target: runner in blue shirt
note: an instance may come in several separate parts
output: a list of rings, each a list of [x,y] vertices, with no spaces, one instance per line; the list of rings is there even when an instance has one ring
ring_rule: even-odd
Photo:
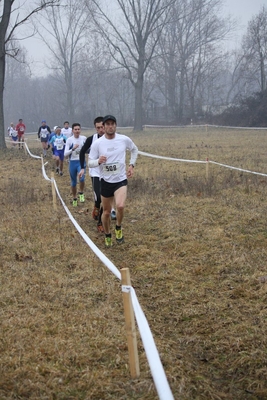
[[[53,147],[53,158],[56,162],[56,173],[60,175],[61,177],[63,174],[63,168],[64,154],[65,144],[67,139],[65,135],[61,134],[61,127],[57,126],[55,130],[55,135],[54,135],[50,138],[49,142]]]

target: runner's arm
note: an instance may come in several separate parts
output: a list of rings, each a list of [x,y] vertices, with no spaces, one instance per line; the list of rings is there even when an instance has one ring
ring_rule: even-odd
[[[129,165],[132,165],[134,168],[137,159],[138,153],[138,149],[136,145],[134,143],[133,146],[131,150],[130,149],[131,155]]]
[[[82,147],[79,155],[80,163],[81,168],[84,169],[85,167],[85,155],[87,150],[91,147],[93,136],[91,136],[87,138],[83,146]]]
[[[64,152],[64,157],[66,157],[70,155],[72,153],[73,149],[73,144],[72,142],[67,140],[66,143],[66,144]]]

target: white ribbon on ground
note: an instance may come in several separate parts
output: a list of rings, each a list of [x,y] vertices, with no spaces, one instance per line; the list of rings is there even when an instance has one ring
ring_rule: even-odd
[[[24,142],[25,147],[30,156],[37,159],[41,159],[41,157],[39,156],[33,155],[30,151],[26,142]]]
[[[224,164],[209,160],[204,161],[196,160],[192,160],[173,158],[169,157],[161,156],[156,155],[140,151],[138,151],[138,154],[149,157],[163,159],[172,161],[176,161],[192,163],[199,163],[206,164],[207,162],[227,168],[244,172],[262,176],[267,176],[267,174],[262,173],[244,169]]]
[[[130,287],[130,292],[134,311],[137,323],[145,351],[152,375],[156,388],[160,400],[174,400],[174,398],[171,391],[160,359],[159,354],[157,349],[149,326],[147,320],[139,303],[134,289],[133,287]]]
[[[214,128],[229,129],[248,130],[266,130],[267,128],[267,127],[243,127],[229,126],[225,126],[206,124],[200,124],[198,125],[192,124],[188,125],[173,125],[169,126],[163,125],[143,125],[143,128],[160,129],[174,129],[195,128]]]
[[[55,180],[54,179],[54,183],[56,191],[61,202],[65,210],[71,221],[84,240],[92,250],[97,256],[106,266],[120,281],[121,279],[121,274],[120,272],[114,264],[106,257],[90,239],[77,222],[73,217],[69,210],[65,204],[60,194]]]
[[[45,166],[47,163],[47,161],[44,165],[43,157],[41,155],[40,159],[41,157],[42,165],[42,172],[45,180],[52,182],[51,181],[51,180],[47,175],[45,170]]]
[[[174,158],[162,156],[160,156],[148,153],[140,151],[138,151],[138,154],[143,155],[149,157],[162,159],[174,161],[188,162],[191,163],[205,163],[206,165],[206,161],[190,160]]]
[[[208,161],[211,163],[216,165],[223,166],[223,167],[231,169],[240,171],[244,172],[258,175],[263,176],[267,176],[267,174],[257,172],[253,171],[240,168],[235,167],[220,163],[213,161]]]

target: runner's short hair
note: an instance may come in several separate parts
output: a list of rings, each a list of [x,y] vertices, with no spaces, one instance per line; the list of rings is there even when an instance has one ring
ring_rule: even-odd
[[[103,122],[104,118],[105,117],[99,116],[95,118],[94,121],[94,125],[97,123]]]

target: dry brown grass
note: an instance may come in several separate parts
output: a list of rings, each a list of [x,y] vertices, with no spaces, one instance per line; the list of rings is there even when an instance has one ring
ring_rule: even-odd
[[[91,185],[87,175],[86,204],[73,210],[70,205],[71,195],[66,164],[64,176],[56,179],[62,197],[78,222],[88,235],[118,268],[129,267],[133,286],[150,325],[174,398],[184,400],[193,399],[262,400],[267,398],[266,326],[267,280],[266,262],[267,256],[267,181],[265,177],[234,171],[210,164],[210,178],[206,180],[205,165],[167,161],[140,156],[135,171],[135,176],[130,182],[124,225],[126,244],[106,250],[103,244],[103,237],[96,232],[95,222],[91,219],[92,199]],[[130,379],[120,283],[102,264],[83,241],[69,220],[62,206],[58,202],[58,214],[52,210],[51,184],[43,179],[40,162],[15,149],[0,154],[1,210],[0,249],[1,284],[0,399],[156,399],[157,395],[140,339],[138,337],[141,375],[136,381]],[[202,160],[208,159],[234,166],[266,173],[267,144],[264,131],[201,129],[146,131],[142,133],[129,133],[141,151],[178,158]],[[29,140],[29,146],[34,154],[41,154],[40,146]],[[49,177],[53,168],[53,161],[49,155],[46,169]]]

